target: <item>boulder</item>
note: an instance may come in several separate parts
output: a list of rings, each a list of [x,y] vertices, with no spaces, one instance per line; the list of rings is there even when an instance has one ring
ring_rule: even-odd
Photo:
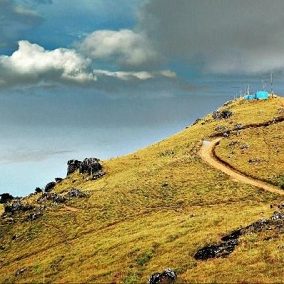
[[[4,205],[4,210],[5,214],[10,213],[12,216],[14,213],[21,212],[25,212],[34,209],[34,206],[27,204],[23,204],[20,200],[16,200],[11,203],[7,204]]]
[[[224,110],[220,111],[217,111],[213,112],[212,116],[215,120],[226,119],[227,119],[232,116],[233,113],[229,110]]]
[[[37,219],[43,215],[43,212],[39,209],[37,209],[37,210],[28,215],[26,218],[27,221],[33,221]]]
[[[86,193],[83,192],[78,189],[73,188],[68,192],[67,192],[66,196],[71,197],[69,198],[74,198],[74,197],[78,198],[82,198],[87,196]]]
[[[82,163],[81,163],[79,168],[79,172],[83,174],[85,173],[91,175],[92,175],[101,170],[102,170],[102,166],[99,162],[100,160],[96,158],[88,158],[84,159]]]
[[[67,200],[66,199],[64,196],[56,194],[57,193],[53,193],[47,192],[48,193],[43,193],[41,197],[37,200],[38,203],[42,203],[48,201],[50,201],[54,203],[63,203]]]
[[[49,192],[55,187],[56,183],[57,182],[49,182],[45,187],[45,192]]]
[[[43,191],[41,188],[37,187],[36,186],[35,193],[42,193]]]
[[[68,167],[67,168],[67,176],[73,173],[77,170],[78,170],[82,162],[77,160],[69,160],[67,163]]]
[[[63,180],[63,178],[57,177],[56,179],[55,177],[55,182],[58,183],[62,182]]]
[[[69,160],[67,164],[68,164],[67,172],[67,176],[76,171],[79,170],[79,173],[84,174],[86,174],[92,177],[92,179],[96,179],[104,175],[104,173],[101,163],[100,165],[100,160],[96,158],[87,158],[82,161],[74,160]]]
[[[148,283],[151,284],[173,284],[176,280],[177,279],[177,275],[175,271],[169,268],[160,273],[156,273],[152,274],[152,275],[149,279]]]
[[[13,200],[14,198],[11,194],[7,193],[2,193],[4,194],[0,194],[0,203],[3,204],[7,203]]]

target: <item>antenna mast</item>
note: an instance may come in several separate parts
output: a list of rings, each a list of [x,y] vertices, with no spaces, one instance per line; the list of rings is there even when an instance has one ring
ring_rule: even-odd
[[[270,76],[271,74],[270,79],[270,85],[271,89],[270,92],[272,96],[273,94],[273,74],[272,72],[271,72]]]

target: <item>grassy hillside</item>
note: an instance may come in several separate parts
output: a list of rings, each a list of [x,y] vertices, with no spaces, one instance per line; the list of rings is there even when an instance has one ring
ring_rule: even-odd
[[[245,130],[238,136],[233,136],[222,140],[220,144],[216,149],[216,154],[223,160],[227,162],[235,168],[246,174],[269,182],[284,188],[284,122],[273,124],[267,127],[262,127],[254,129],[249,129]]]
[[[262,123],[280,115],[279,110],[284,102],[284,98],[276,98],[261,102],[236,101],[223,108],[231,110],[233,114],[229,119],[215,120],[210,114],[196,124],[165,140],[129,155],[102,162],[107,175],[93,182],[76,172],[55,187],[54,192],[62,194],[71,188],[77,188],[89,194],[87,198],[75,198],[64,204],[46,202],[44,214],[34,221],[25,221],[25,213],[17,215],[13,221],[2,219],[0,225],[0,282],[46,282],[145,283],[151,274],[169,267],[177,270],[179,283],[220,282],[284,282],[283,273],[284,256],[283,251],[284,234],[275,234],[271,238],[271,232],[254,233],[241,238],[239,245],[229,257],[197,262],[193,257],[196,251],[205,245],[219,241],[220,237],[241,226],[246,226],[259,219],[268,217],[276,210],[269,205],[282,203],[284,198],[232,180],[225,175],[204,163],[197,154],[203,139],[207,139],[221,127],[231,129],[237,124]],[[232,136],[220,145],[220,153],[225,156],[229,139],[236,139]],[[36,201],[40,195],[25,198],[24,202],[38,205]],[[254,139],[247,135],[247,143],[253,143]],[[265,143],[273,143],[272,135]],[[244,129],[237,139],[246,134]],[[273,157],[273,164],[277,162]]]

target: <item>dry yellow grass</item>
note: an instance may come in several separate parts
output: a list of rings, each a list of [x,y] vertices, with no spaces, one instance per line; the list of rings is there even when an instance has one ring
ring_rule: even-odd
[[[254,129],[250,129],[244,130],[238,137],[231,137],[222,140],[221,144],[216,148],[216,152],[219,157],[233,166],[240,171],[245,173],[253,177],[267,181],[280,186],[283,184],[283,190],[284,188],[284,122],[273,124],[267,127],[262,127]]]
[[[179,283],[222,282],[226,283],[247,282],[284,282],[283,273],[283,235],[277,235],[271,240],[266,239],[268,232],[244,237],[234,253],[228,257],[201,262],[195,260],[193,256],[197,249],[209,243],[219,240],[221,236],[241,226],[245,226],[261,218],[270,216],[274,210],[270,204],[283,202],[283,197],[262,191],[254,187],[236,182],[203,162],[197,154],[201,141],[213,133],[218,124],[230,128],[239,123],[244,124],[264,122],[276,116],[278,110],[284,102],[283,98],[277,98],[267,101],[254,103],[243,101],[237,101],[227,107],[233,111],[233,116],[229,120],[215,121],[209,115],[197,124],[163,141],[132,154],[103,162],[107,175],[96,181],[88,181],[77,173],[69,177],[57,186],[55,190],[57,194],[73,187],[79,188],[89,193],[89,198],[69,200],[68,205],[78,209],[78,211],[66,210],[63,205],[51,206],[42,217],[32,222],[18,222],[14,224],[0,223],[0,243],[4,248],[0,253],[0,282],[6,283],[47,282],[140,283],[145,282],[151,273],[171,267],[178,271]],[[27,268],[21,275],[15,277],[15,272],[20,268]],[[35,202],[36,196],[26,200],[31,203]]]

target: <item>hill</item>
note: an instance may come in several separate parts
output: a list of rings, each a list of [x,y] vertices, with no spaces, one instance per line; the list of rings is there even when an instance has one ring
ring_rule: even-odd
[[[145,283],[151,274],[169,267],[175,270],[178,275],[178,283],[221,282],[225,283],[250,282],[266,283],[271,282],[284,282],[283,271],[284,258],[283,249],[284,233],[281,211],[283,202],[283,195],[272,193],[234,179],[204,162],[198,154],[203,142],[218,136],[223,137],[215,150],[217,156],[240,172],[274,184],[281,190],[283,171],[283,143],[284,123],[278,120],[283,118],[284,98],[278,97],[263,101],[249,101],[239,100],[227,103],[216,112],[196,121],[193,125],[171,137],[132,154],[103,162],[105,175],[94,181],[85,175],[75,172],[56,185],[51,199],[42,198],[42,193],[34,194],[21,200],[21,206],[17,212],[2,216],[0,223],[0,283],[21,282],[42,282]],[[195,257],[207,245],[218,244],[229,241],[230,249],[226,248],[221,257],[213,257],[205,260]],[[84,195],[65,198],[72,188],[78,189]],[[238,234],[236,238],[229,235],[237,230]],[[280,215],[272,214],[278,210]]]

